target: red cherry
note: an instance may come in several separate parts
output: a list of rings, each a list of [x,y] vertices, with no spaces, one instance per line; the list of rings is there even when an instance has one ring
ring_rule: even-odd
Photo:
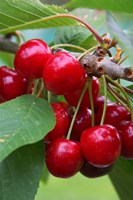
[[[88,162],[86,161],[84,161],[83,165],[80,170],[80,173],[86,177],[91,178],[96,178],[106,175],[112,170],[113,166],[114,165],[110,165],[108,166],[103,168],[99,168],[92,165]]]
[[[3,67],[0,67],[0,92],[1,100],[3,97],[3,101],[7,101],[27,93],[28,87],[28,81],[20,74],[19,74],[15,71],[5,66],[1,66]]]
[[[59,103],[53,103],[51,104],[55,115],[56,120],[56,124],[53,130],[51,131],[45,136],[44,140],[47,144],[48,143],[53,140],[57,138],[62,137],[66,134],[69,127],[69,122],[70,120],[68,114],[68,106],[67,104],[62,102],[57,102]]]
[[[0,95],[0,104],[5,102],[4,98]],[[1,90],[0,89],[0,91],[1,91]]]
[[[14,64],[16,71],[17,71],[23,74],[26,78],[30,79],[34,79],[41,78],[42,76],[43,69],[48,60],[51,56],[52,55],[51,51],[49,47],[43,40],[37,39],[32,39],[28,41],[21,45],[17,52],[15,57]]]
[[[65,98],[68,103],[73,106],[77,106],[77,104],[83,89],[86,82],[84,80],[84,83],[80,86],[82,87],[78,87],[75,91],[69,92],[66,94],[65,93]],[[92,79],[92,93],[94,104],[95,102],[97,97],[98,97],[100,89],[100,84],[98,80],[98,78],[94,77]],[[90,107],[90,102],[89,91],[87,90],[84,95],[82,100],[81,105],[80,107],[82,108],[86,107]]]
[[[118,131],[121,138],[122,144],[122,149],[121,156],[127,159],[133,159],[133,122],[124,120],[125,121],[121,121],[117,126]]]
[[[97,126],[87,129],[82,133],[80,141],[82,150],[84,154],[85,157],[89,163],[97,167],[105,167],[112,164],[113,163],[117,160],[120,154],[121,150],[121,142],[120,137],[115,127],[114,127],[110,125],[103,125],[101,126]]]
[[[83,131],[88,128],[91,127],[92,123],[92,111],[88,108],[82,108],[84,109],[80,109],[77,114],[73,127],[71,135],[71,139],[81,140],[80,139],[80,137]]]
[[[126,119],[129,118],[129,113],[123,106],[116,103],[108,103],[107,105],[105,118],[104,123],[105,124],[109,124],[115,126],[121,121]],[[101,106],[98,111],[96,117],[96,123],[99,124],[100,124],[101,119],[103,110],[103,106]]]
[[[43,75],[44,84],[47,89],[52,92],[56,94],[65,94],[65,93],[76,89],[81,85],[84,80],[86,76],[85,71],[77,60],[70,54],[66,52],[60,52],[55,54],[49,59],[49,60],[44,68]]]
[[[58,138],[49,144],[46,150],[46,165],[48,169],[51,174],[57,177],[63,178],[67,178],[72,176],[76,174],[79,170],[81,167],[83,163],[83,156],[81,151],[80,144],[76,142],[62,138]]]
[[[95,107],[95,114],[99,109],[100,107],[104,105],[105,97],[106,96],[101,96],[97,97],[97,98],[95,102],[94,109]],[[112,102],[108,99],[107,98],[107,103],[111,103]]]

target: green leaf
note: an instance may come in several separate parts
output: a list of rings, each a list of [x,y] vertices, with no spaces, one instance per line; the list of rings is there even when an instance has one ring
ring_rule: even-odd
[[[94,35],[91,35],[89,36],[83,40],[80,44],[80,46],[86,49],[88,49],[97,45],[97,42],[93,36]]]
[[[5,65],[11,68],[15,67],[14,66],[13,64],[14,60],[14,55],[11,53],[9,53],[3,52],[1,50],[0,55],[0,67],[4,65],[5,67]]]
[[[92,0],[86,1],[87,0],[82,1],[84,0],[72,0],[66,4],[65,7],[77,8],[78,7],[86,7],[90,8],[103,9],[107,10],[123,12],[132,13],[133,9],[133,2],[130,0],[116,0],[118,1],[114,0],[100,0],[96,1]]]
[[[133,40],[131,40],[130,36],[127,35],[119,26],[116,22],[112,15],[109,13],[107,13],[107,21],[109,28],[110,31],[115,38],[121,45],[125,51],[127,55],[128,55],[131,61],[133,62],[133,58],[132,54],[133,50]]]
[[[58,18],[53,18],[55,16],[62,13],[68,13],[68,11],[67,11],[61,7],[46,5],[42,4],[39,0],[5,0],[0,2],[0,33],[7,33],[11,32],[15,30],[26,29],[45,28],[62,26],[71,25],[75,25],[77,24],[75,20],[62,17]]]
[[[52,108],[51,107],[48,103],[48,102],[43,99],[34,97],[35,96],[29,95],[24,95],[8,102],[4,103],[0,105],[0,161],[4,159],[7,156],[13,151],[19,147],[28,144],[34,143],[40,140],[54,127],[55,123],[55,119]]]
[[[133,198],[133,188],[132,190],[133,184],[133,160],[128,161],[130,160],[119,159],[119,160],[114,166],[113,170],[110,174],[111,181],[112,181],[119,195],[121,200],[132,200]]]
[[[82,41],[85,41],[83,40],[89,36],[87,35],[90,35],[89,31],[86,29],[82,27],[72,26],[73,27],[67,26],[69,27],[62,27],[56,30],[55,34],[55,38],[54,43],[57,44],[71,44],[79,46],[81,46]],[[75,48],[63,47],[64,48],[67,50],[72,51],[80,51]]]
[[[88,49],[97,44],[97,43],[92,34],[89,30],[81,26],[67,26],[69,27],[64,27],[57,29],[57,31],[55,33],[55,41],[54,39],[55,44],[71,44],[83,47],[83,48]],[[72,14],[82,18],[83,19],[87,22],[94,28],[97,30],[99,30],[104,25],[105,21],[105,15],[106,14],[102,13],[98,15],[96,11],[94,10],[87,9],[83,9],[79,8],[81,9],[76,9],[72,11]],[[70,49],[71,51],[75,51],[77,49]],[[67,48],[66,48],[66,49],[70,50]]]
[[[27,145],[16,150],[4,160],[0,163],[0,199],[3,200],[34,200],[39,185],[39,181],[42,173],[42,170],[44,162],[44,149],[43,144],[39,142],[31,145]]]

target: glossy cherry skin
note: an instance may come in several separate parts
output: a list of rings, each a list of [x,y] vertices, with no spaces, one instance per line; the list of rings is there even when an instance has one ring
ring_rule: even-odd
[[[97,97],[94,105],[95,113],[99,110],[100,107],[104,105],[105,97],[106,96],[101,95],[103,96],[99,96]],[[111,103],[112,102],[108,99],[107,98],[107,103]]]
[[[43,79],[45,87],[50,91],[55,94],[60,94],[62,95],[68,92],[76,89],[81,85],[84,80],[86,76],[85,70],[83,68],[77,60],[70,54],[66,52],[60,52],[55,54],[49,59],[49,60],[44,68],[43,75]]]
[[[118,133],[116,128],[110,125],[103,125],[101,126],[97,126],[87,129],[82,133],[80,141],[81,147],[84,155],[87,161],[91,164],[97,167],[105,167],[112,164],[113,163],[117,160],[120,155],[121,151],[121,142],[120,137]]]
[[[104,123],[105,124],[109,124],[115,126],[121,121],[126,119],[129,118],[129,113],[123,106],[116,103],[108,103],[107,105],[105,118]],[[96,115],[96,118],[97,124],[100,124],[101,119],[103,110],[103,106],[101,106],[98,111]]]
[[[77,104],[83,89],[86,82],[84,81],[82,85],[80,86],[82,87],[78,87],[75,91],[69,92],[66,94],[65,93],[65,98],[68,103],[73,106],[77,106]],[[94,77],[92,79],[92,93],[94,104],[95,102],[95,101],[99,94],[100,88],[100,84],[98,78]],[[90,102],[89,91],[87,90],[84,95],[80,106],[81,108],[90,107]]]
[[[133,159],[133,123],[132,121],[128,121],[124,120],[125,121],[121,121],[117,126],[118,131],[121,138],[122,143],[122,147],[121,156],[127,159]]]
[[[80,139],[80,137],[83,131],[88,128],[91,127],[92,123],[92,112],[89,108],[85,107],[87,108],[80,109],[78,112],[75,120],[74,123],[71,135],[71,139],[75,139],[79,141]],[[73,116],[74,115],[70,116],[73,117]]]
[[[16,71],[17,71],[25,76],[26,78],[31,79],[35,79],[40,78],[42,77],[43,69],[48,60],[52,55],[51,51],[49,47],[43,40],[37,39],[32,39],[28,41],[21,45],[17,52],[15,57],[14,64]]]
[[[86,161],[85,160],[79,172],[86,177],[91,178],[96,178],[109,174],[109,171],[110,173],[113,167],[113,165],[109,165],[109,166],[103,168],[99,168],[92,165],[88,162]]]
[[[6,66],[2,66],[1,68],[0,66],[0,95],[2,100],[3,98],[3,101],[7,101],[22,95],[27,93],[28,87],[28,83],[27,79],[23,77],[23,76],[12,69],[11,69]]]
[[[46,158],[45,156],[46,161],[46,165],[50,173],[54,176],[62,178],[66,178],[70,177],[74,175],[78,172],[81,167],[83,163],[83,157],[80,145],[79,143],[63,138],[58,138],[49,144],[46,150]]]
[[[58,103],[52,103],[51,105],[53,109],[55,115],[56,121],[56,123],[54,129],[47,134],[44,139],[45,142],[48,143],[60,137],[62,137],[66,134],[69,127],[70,121],[68,113],[68,105],[66,103],[60,102],[56,102]]]

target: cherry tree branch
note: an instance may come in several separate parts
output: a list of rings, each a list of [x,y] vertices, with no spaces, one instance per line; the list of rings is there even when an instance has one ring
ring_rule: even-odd
[[[6,38],[1,36],[0,39],[0,50],[6,52],[12,53],[16,53],[17,49],[18,49],[19,45],[15,42],[10,41],[10,39]]]
[[[95,55],[87,55],[83,57],[80,62],[81,62],[81,65],[84,66],[88,74],[94,75],[96,76],[100,76],[105,74],[109,76],[113,79],[115,80],[119,78],[122,79],[126,80],[131,81],[133,82],[133,68],[125,66],[122,66],[113,62],[113,61],[106,59],[107,58],[98,57]]]
[[[97,54],[97,50],[91,54],[88,54],[82,57],[80,60],[81,65],[84,67],[89,75],[94,75],[98,77],[99,77],[104,74],[106,74],[112,78],[114,80],[119,78],[133,82],[133,68],[125,66],[122,66],[113,62],[111,59],[104,58],[104,56],[100,56]],[[12,53],[16,53],[17,50],[19,46],[17,43],[13,42],[6,38],[2,37],[0,37],[0,50],[3,51]],[[56,48],[52,50],[54,54],[60,51],[67,51],[65,50],[60,48]],[[80,53],[74,52],[69,52],[75,57],[77,57],[82,54]]]
[[[119,78],[133,82],[133,68],[125,66],[122,66],[113,62],[113,61],[107,59],[101,56],[101,58],[97,52],[96,50],[94,53],[83,56],[80,60],[81,65],[84,67],[89,75],[93,75],[99,77],[102,75],[106,75],[105,74],[109,76],[114,80]],[[66,51],[66,50],[59,48],[55,49],[53,49],[53,53],[56,53],[60,51]],[[78,57],[81,53],[74,52],[70,52],[74,57]]]

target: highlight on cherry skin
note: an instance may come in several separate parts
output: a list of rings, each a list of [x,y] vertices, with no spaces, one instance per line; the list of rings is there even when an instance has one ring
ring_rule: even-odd
[[[22,44],[19,48],[15,56],[14,62],[15,70],[20,73],[24,75],[28,80],[40,78],[42,77],[43,69],[46,64],[48,60],[52,55],[52,53],[49,46],[48,47],[47,43],[40,39],[32,39]]]
[[[110,102],[108,103],[107,104],[106,113],[104,123],[106,124],[110,124],[114,126],[116,126],[120,121],[124,120],[129,119],[129,113],[123,106],[118,104],[114,102]],[[99,125],[101,120],[103,109],[103,104],[98,110],[96,116],[96,124]]]
[[[92,97],[90,101],[89,89],[86,90],[81,100],[82,93],[85,86],[88,81],[89,76],[83,66],[81,66],[80,62],[68,52],[61,52],[53,53],[47,43],[40,39],[33,39],[22,44],[16,53],[14,61],[14,69],[4,66],[0,66],[0,104],[25,94],[35,95],[39,92],[38,91],[34,94],[36,80],[41,81],[44,91],[45,89],[46,96],[41,95],[36,96],[39,98],[43,98],[49,102],[53,110],[56,122],[54,128],[44,136],[45,159],[47,168],[52,175],[61,178],[68,178],[73,176],[79,172],[79,173],[88,178],[95,178],[103,176],[111,172],[120,157],[127,159],[133,159],[133,123],[131,120],[131,113],[124,106],[119,103],[113,102],[107,98],[107,104],[104,122],[101,125],[101,120],[103,116],[103,112],[105,97],[101,92],[100,78],[92,76]],[[90,102],[92,100],[94,105],[94,113],[90,103]],[[49,101],[47,93],[50,92],[52,97]],[[80,99],[81,102],[77,111],[76,109]],[[92,124],[92,120],[94,120],[94,127]]]
[[[76,174],[79,170],[81,167],[83,163],[83,156],[80,145],[79,143],[71,140],[68,140],[64,138],[58,138],[49,144],[46,150],[45,161],[46,159],[46,165],[51,174],[57,177],[63,178],[67,178],[72,176]]]
[[[116,128],[110,125],[102,125],[100,126],[96,126],[85,130],[82,134],[80,140],[81,147],[84,155],[87,161],[91,164],[97,167],[104,167],[108,166],[112,164],[119,158],[121,151],[121,142],[120,137]]]
[[[1,100],[2,102],[10,100],[22,95],[26,94],[28,90],[28,81],[25,77],[14,70],[9,68],[10,67],[5,66],[1,66],[0,69],[0,94]]]
[[[81,86],[82,82],[85,80],[86,76],[85,70],[83,68],[80,64],[70,53],[64,52],[59,52],[50,57],[46,65],[44,66],[43,75],[44,86],[50,91],[55,94],[60,95],[58,94],[63,95],[66,93],[74,90]]]

